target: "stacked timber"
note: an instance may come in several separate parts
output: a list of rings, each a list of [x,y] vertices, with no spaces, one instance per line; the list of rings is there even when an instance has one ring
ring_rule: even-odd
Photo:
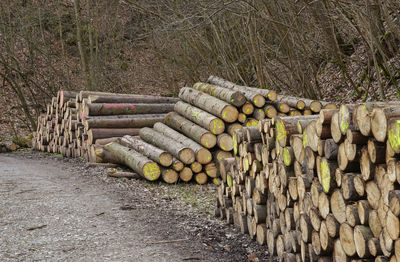
[[[55,96],[47,107],[47,112],[38,118],[38,128],[35,136],[33,140],[33,147],[37,150],[61,154],[70,157],[81,157],[89,158],[91,150],[94,150],[95,144],[103,145],[125,135],[138,135],[141,127],[151,127],[155,123],[164,119],[165,114],[173,110],[174,105],[179,99],[175,98],[154,96],[106,93],[105,92],[85,91],[78,92],[68,91],[59,91],[56,98]]]
[[[285,261],[400,261],[400,168],[400,102],[378,103],[373,103],[342,105],[337,109],[324,109],[316,116],[276,117],[270,120],[261,121],[259,127],[244,127],[235,131],[234,136],[235,156],[219,162],[223,183],[218,187],[216,215],[238,226],[243,233],[247,233],[261,245],[265,245],[271,255],[277,255]]]
[[[336,107],[328,103],[278,95],[275,91],[236,85],[220,78],[211,76],[206,83],[196,83],[193,88],[185,87],[180,90],[178,102],[176,98],[167,98],[148,96],[126,95],[88,91],[82,91],[78,93],[61,92],[48,108],[48,113],[39,119],[40,124],[35,144],[36,148],[58,152],[68,156],[85,156],[92,162],[107,162],[126,165],[142,176],[150,180],[158,179],[147,176],[131,159],[130,151],[133,151],[159,165],[161,174],[166,170],[172,170],[179,173],[179,180],[187,182],[192,181],[202,184],[210,180],[219,183],[218,160],[233,157],[234,143],[234,131],[244,126],[249,127],[258,125],[260,120],[278,116],[316,114],[323,108]],[[148,150],[169,153],[174,160],[166,166]],[[42,133],[48,133],[50,144],[44,142]],[[60,119],[65,119],[63,128],[58,127]],[[64,136],[61,146],[60,134]],[[177,182],[173,178],[169,182]],[[178,171],[173,165],[179,166]]]

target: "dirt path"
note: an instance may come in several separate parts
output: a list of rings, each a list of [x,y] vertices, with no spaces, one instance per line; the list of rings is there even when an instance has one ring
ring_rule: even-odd
[[[0,158],[0,261],[29,261],[33,260],[62,261],[243,261],[247,259],[250,244],[239,242],[235,246],[226,247],[223,242],[229,243],[230,236],[222,232],[213,232],[220,227],[200,228],[203,222],[200,218],[196,229],[196,215],[185,214],[169,203],[171,199],[155,197],[154,191],[141,187],[125,187],[123,183],[108,183],[99,179],[100,170],[95,172],[86,170],[81,163],[36,154],[2,154]],[[171,240],[176,242],[162,243]]]

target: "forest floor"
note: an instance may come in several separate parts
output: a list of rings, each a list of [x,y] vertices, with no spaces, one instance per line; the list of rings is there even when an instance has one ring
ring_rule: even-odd
[[[215,202],[215,186],[211,184],[204,186],[189,184],[167,185],[163,183],[149,183],[140,179],[119,179],[107,177],[104,167],[88,168],[83,159],[68,159],[60,156],[28,151],[0,154],[0,228],[0,261],[7,261],[131,261],[271,261],[264,246],[260,246],[246,235],[241,234],[236,228],[212,216]]]

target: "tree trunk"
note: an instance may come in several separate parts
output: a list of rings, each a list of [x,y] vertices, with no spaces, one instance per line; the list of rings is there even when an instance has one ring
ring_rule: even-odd
[[[174,110],[181,115],[186,118],[192,121],[215,134],[216,135],[223,133],[225,129],[224,121],[207,112],[203,110],[186,103],[180,101],[175,104]]]
[[[259,107],[263,107],[265,104],[265,100],[264,95],[262,95],[260,91],[263,89],[255,89],[257,88],[252,89],[248,87],[243,86],[239,86],[231,82],[225,80],[221,78],[213,76],[210,76],[207,81],[208,83],[226,88],[233,90],[238,91],[244,94],[247,100],[251,101],[255,106]],[[274,93],[276,96],[276,93],[271,92],[270,98],[274,98]]]
[[[117,129],[111,128],[92,128],[94,129],[89,129],[87,132],[88,138],[87,142],[89,145],[94,143],[97,139],[109,138],[114,137],[122,137],[125,135],[129,135],[134,136],[139,135],[140,128],[115,128]]]
[[[106,150],[116,159],[122,164],[126,165],[146,179],[150,181],[154,181],[158,179],[161,173],[159,166],[154,162],[132,149],[123,146],[117,143],[113,142],[104,146],[105,150]]]
[[[177,130],[198,143],[207,148],[213,148],[216,144],[217,141],[216,136],[207,130],[197,125],[189,120],[174,112],[171,112],[165,116],[164,123],[173,129]]]
[[[173,111],[174,107],[174,104],[129,104],[131,103],[125,104],[122,103],[120,104],[94,103],[90,104],[85,102],[83,110],[83,115],[85,116],[112,115],[123,115],[138,114],[142,114],[167,113]]]
[[[179,101],[181,99],[174,97],[166,97],[147,95],[120,94],[112,94],[108,95],[89,95],[88,98],[88,102],[91,103],[117,103],[115,104],[124,103],[128,104],[131,103],[149,103],[154,104],[158,103],[167,104],[171,103],[173,104]]]
[[[205,93],[198,91],[194,89],[185,87],[180,90],[179,97],[183,100],[208,112],[214,115],[219,117],[225,121],[231,123],[236,121],[239,113],[236,107],[229,104],[219,99]]]
[[[160,122],[162,122],[164,119],[163,115],[155,117],[132,118],[107,119],[101,119],[83,120],[83,124],[86,130],[88,130],[92,128],[131,128],[152,127],[155,123]]]
[[[172,165],[173,158],[171,154],[152,145],[145,142],[139,138],[126,135],[126,136],[122,137],[120,143],[122,145],[131,148],[147,157],[152,160],[160,164],[165,167],[168,167]]]
[[[199,91],[206,93],[224,101],[233,105],[237,107],[241,107],[246,101],[246,98],[241,92],[210,84],[198,82],[194,84],[193,88]]]
[[[139,134],[142,139],[147,142],[170,153],[181,161],[186,164],[192,164],[195,160],[195,155],[192,149],[185,146],[179,142],[169,137],[167,137],[160,133],[150,128],[145,127],[140,130]]]
[[[210,151],[189,138],[183,135],[164,124],[159,122],[154,125],[153,129],[158,132],[170,138],[180,142],[182,144],[188,148],[192,149],[196,156],[196,160],[201,164],[206,164],[210,163],[212,159],[212,155]]]

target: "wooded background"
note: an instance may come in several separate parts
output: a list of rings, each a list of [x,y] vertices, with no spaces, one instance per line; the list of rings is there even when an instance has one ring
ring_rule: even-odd
[[[0,4],[0,96],[3,112],[1,121],[10,121],[16,117],[23,123],[22,127],[36,129],[35,119],[45,109],[45,105],[59,89],[72,90],[92,90],[172,95],[177,93],[180,87],[191,84],[212,74],[220,76],[240,84],[272,89],[285,93],[313,98],[337,99],[384,99],[398,96],[399,63],[397,53],[399,47],[400,31],[399,13],[400,1],[394,0],[342,0],[297,0],[243,0],[221,1],[199,0],[97,0],[49,1],[3,0]]]

